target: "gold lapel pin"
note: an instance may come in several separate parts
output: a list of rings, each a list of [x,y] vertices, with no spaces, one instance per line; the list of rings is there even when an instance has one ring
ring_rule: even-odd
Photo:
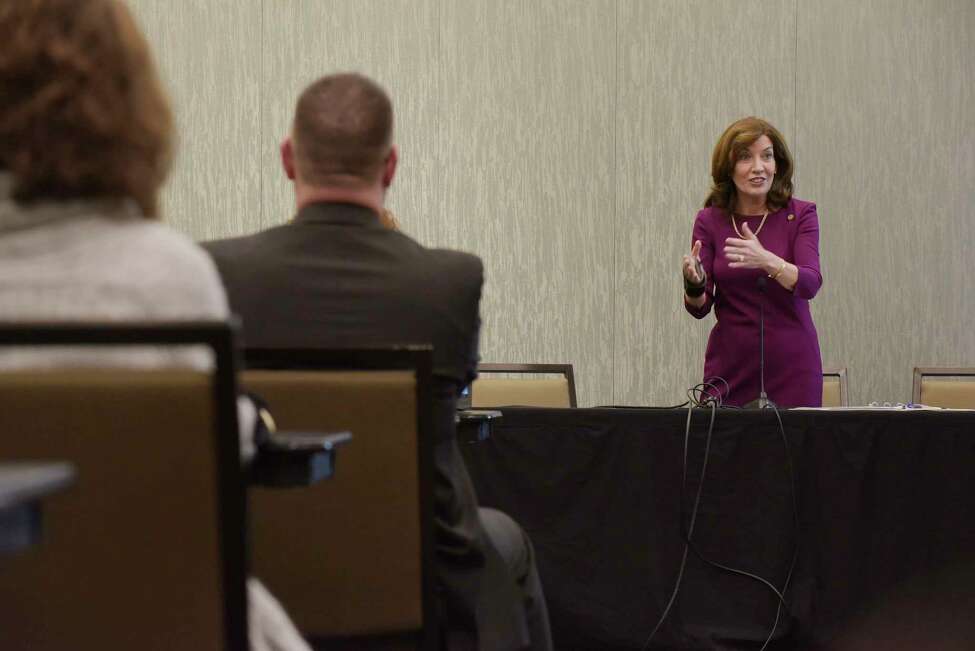
[[[787,217],[787,221],[792,221],[795,219],[795,215],[793,214],[789,214]]]

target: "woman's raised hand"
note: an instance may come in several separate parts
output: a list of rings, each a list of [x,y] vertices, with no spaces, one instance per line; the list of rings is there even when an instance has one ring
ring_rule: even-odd
[[[735,238],[731,237],[726,239],[724,250],[725,255],[729,261],[729,267],[747,269],[768,268],[770,254],[762,245],[755,234],[750,229],[747,223],[742,223],[742,238]]]
[[[700,240],[696,240],[693,245],[689,254],[685,254],[682,259],[682,269],[683,275],[687,282],[692,285],[701,285],[704,281],[704,275],[699,256],[702,244]]]

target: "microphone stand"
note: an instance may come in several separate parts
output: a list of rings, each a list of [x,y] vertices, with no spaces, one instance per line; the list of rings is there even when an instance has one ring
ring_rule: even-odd
[[[757,284],[760,296],[760,393],[758,398],[746,404],[746,408],[753,408],[764,409],[775,408],[775,404],[768,398],[765,388],[764,379],[765,362],[764,355],[764,313],[765,293],[767,282],[765,275],[760,275],[757,280]]]

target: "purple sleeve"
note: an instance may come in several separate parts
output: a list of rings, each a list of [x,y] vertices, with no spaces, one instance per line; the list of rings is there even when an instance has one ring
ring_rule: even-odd
[[[798,230],[794,245],[794,262],[798,270],[798,278],[793,292],[796,297],[808,300],[814,298],[822,284],[822,278],[820,270],[819,247],[819,230],[818,217],[815,204],[809,204],[808,208],[799,216]]]
[[[692,307],[686,301],[682,301],[686,310],[693,316],[698,319],[705,317],[711,310],[713,303],[713,293],[714,287],[713,276],[714,244],[712,235],[704,220],[705,211],[703,210],[698,213],[694,224],[691,242],[692,248],[695,241],[700,240],[702,244],[700,255],[701,263],[707,277],[705,289],[705,303],[699,308]]]

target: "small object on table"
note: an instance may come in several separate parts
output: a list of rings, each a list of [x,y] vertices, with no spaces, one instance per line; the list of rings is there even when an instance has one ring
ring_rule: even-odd
[[[26,549],[40,540],[42,532],[42,513],[40,500],[53,493],[64,489],[74,481],[75,471],[71,464],[60,462],[45,463],[25,462],[0,463],[0,554],[8,554]]]
[[[503,416],[502,412],[497,410],[471,409],[457,410],[457,433],[459,441],[467,443],[477,443],[490,438],[492,426],[500,422]]]
[[[251,484],[268,487],[302,487],[309,486],[329,478],[334,474],[336,449],[351,440],[353,435],[347,431],[327,433],[295,432],[280,431],[271,433],[259,447],[251,469]]]

